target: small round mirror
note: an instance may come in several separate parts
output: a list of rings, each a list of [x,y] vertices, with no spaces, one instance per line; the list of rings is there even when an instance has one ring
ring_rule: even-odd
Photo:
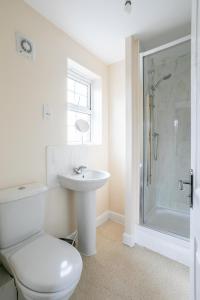
[[[86,133],[89,129],[89,123],[87,121],[80,119],[79,119],[75,122],[75,126],[78,131],[82,133]]]

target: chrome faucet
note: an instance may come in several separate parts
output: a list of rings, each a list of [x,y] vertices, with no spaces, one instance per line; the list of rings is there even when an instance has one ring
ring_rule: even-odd
[[[82,174],[84,169],[87,169],[87,167],[83,165],[81,165],[81,166],[73,168],[73,172],[76,174]]]

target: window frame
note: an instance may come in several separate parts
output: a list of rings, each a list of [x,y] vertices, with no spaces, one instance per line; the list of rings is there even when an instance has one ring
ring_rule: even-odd
[[[84,143],[87,144],[92,144],[92,138],[93,122],[93,118],[92,120],[93,115],[93,111],[92,94],[92,81],[88,79],[82,74],[74,70],[70,69],[67,73],[67,82],[69,78],[70,79],[82,84],[86,85],[88,89],[88,93],[87,100],[88,104],[87,107],[86,107],[68,102],[68,95],[67,98],[67,111],[72,111],[74,112],[86,114],[90,116],[90,132],[89,137],[90,135],[89,142]],[[70,144],[81,144],[81,141],[76,142],[70,141],[68,139],[67,143]],[[67,96],[69,91],[68,86],[68,82],[67,85]]]

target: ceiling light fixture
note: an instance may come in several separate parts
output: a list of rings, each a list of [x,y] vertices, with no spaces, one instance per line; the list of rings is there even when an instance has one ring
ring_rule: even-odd
[[[130,0],[125,0],[124,8],[127,13],[131,13],[132,7],[132,1]]]

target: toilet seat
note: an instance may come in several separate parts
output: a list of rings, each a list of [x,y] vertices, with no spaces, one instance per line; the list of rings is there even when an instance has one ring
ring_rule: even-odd
[[[43,234],[33,240],[19,249],[9,257],[9,264],[15,278],[17,284],[23,293],[36,294],[36,297],[29,299],[45,299],[45,296],[49,296],[46,299],[56,299],[56,294],[60,300],[62,294],[65,295],[75,288],[80,278],[82,267],[82,260],[80,255],[76,249],[67,243],[62,241],[47,234]],[[40,293],[42,297],[39,297]]]

